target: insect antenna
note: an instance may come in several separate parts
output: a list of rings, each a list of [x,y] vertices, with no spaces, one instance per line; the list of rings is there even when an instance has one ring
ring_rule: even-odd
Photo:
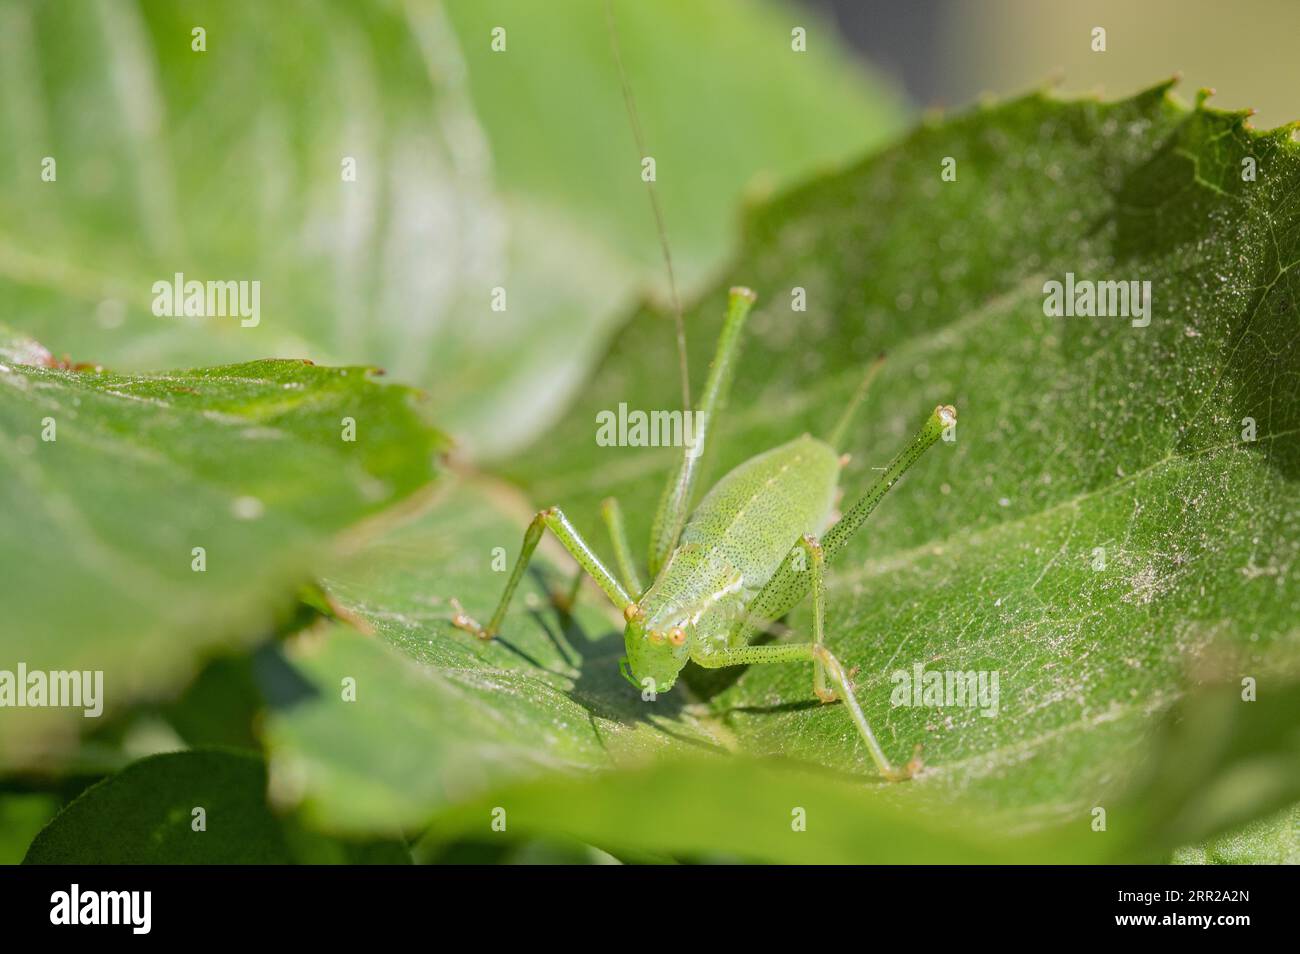
[[[858,387],[826,440],[829,445],[838,450],[842,449],[842,443],[852,422],[853,417],[864,399],[872,383],[880,371],[885,360],[885,354],[881,353],[872,362]]]
[[[654,218],[669,285],[671,305],[675,324],[679,369],[682,392],[682,408],[684,412],[691,410],[691,394],[683,312],[676,282],[675,273],[665,220],[653,179],[645,179],[648,195]],[[605,0],[606,19],[612,52],[619,76],[624,100],[638,155],[638,160],[643,161],[648,154],[632,88],[622,57],[618,32],[611,0]]]

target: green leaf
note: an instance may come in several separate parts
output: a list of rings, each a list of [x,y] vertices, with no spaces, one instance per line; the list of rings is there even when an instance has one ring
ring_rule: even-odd
[[[344,844],[298,830],[272,813],[266,804],[266,771],[261,759],[250,754],[211,749],[154,756],[134,763],[87,790],[63,810],[36,836],[24,860],[30,864],[280,864],[304,862],[402,863],[410,859],[403,845],[394,843]]]
[[[912,790],[936,790],[1023,823],[1082,817],[1127,770],[1155,715],[1198,682],[1255,680],[1275,690],[1296,669],[1300,591],[1295,574],[1300,538],[1300,362],[1294,265],[1300,260],[1300,157],[1286,130],[1262,135],[1246,128],[1241,115],[1184,109],[1160,87],[1133,100],[1060,102],[1038,94],[928,126],[862,165],[789,194],[750,217],[739,261],[689,316],[696,368],[708,360],[728,284],[749,284],[760,293],[728,414],[718,418],[714,478],[754,453],[805,431],[825,435],[876,351],[890,354],[847,448],[854,460],[843,476],[847,506],[937,402],[957,404],[957,441],[940,444],[900,483],[834,567],[829,586],[828,643],[846,664],[859,666],[858,695],[889,752],[902,759],[922,741],[929,770]],[[592,421],[602,408],[671,408],[671,345],[653,315],[642,315],[627,329],[562,426],[517,459],[510,471],[537,505],[560,504],[581,531],[600,541],[599,500],[620,496],[633,540],[645,540],[669,453],[595,446]],[[869,775],[871,770],[842,710],[808,705],[808,673],[792,666],[754,668],[709,702],[746,751],[791,755]],[[1045,281],[1089,278],[1151,281],[1153,318],[1146,328],[1121,318],[1054,318],[1044,315]],[[892,675],[918,665],[937,670],[998,670],[1002,705],[991,719],[974,708],[891,707]],[[939,179],[944,156],[958,159],[956,182]],[[798,633],[811,631],[806,606],[788,620]],[[796,285],[807,290],[807,313],[789,308]],[[1258,162],[1258,181],[1242,182],[1241,159]],[[1242,441],[1246,417],[1255,421],[1255,441]]]
[[[4,317],[51,346],[130,370],[213,364],[275,355],[380,364],[404,382],[437,387],[438,417],[474,448],[502,448],[531,438],[562,406],[639,284],[662,284],[656,238],[607,31],[603,0],[540,4],[533,0],[378,3],[303,0],[276,8],[201,0],[186,5],[97,3],[86,9],[19,0],[0,11],[0,140],[13,145],[13,160],[0,169],[0,294],[9,306]],[[614,4],[623,46],[683,283],[692,283],[718,266],[730,245],[733,208],[752,182],[786,183],[855,154],[896,130],[901,108],[837,46],[832,28],[814,33],[815,54],[791,53],[789,15],[773,5],[715,0],[706,13],[691,5]],[[260,280],[262,321],[249,329],[225,318],[163,319],[151,314],[152,284],[180,272],[192,280]],[[492,52],[491,29],[507,29],[507,52]],[[508,291],[506,311],[490,310],[495,286]],[[191,29],[206,29],[206,51],[193,51]],[[55,182],[40,178],[45,157],[57,161]],[[356,181],[343,181],[345,156],[356,160]],[[680,66],[668,74],[656,68],[668,55]]]
[[[0,334],[0,584],[6,622],[0,629],[0,669],[9,673],[60,670],[101,671],[103,712],[177,688],[196,671],[198,658],[219,644],[248,644],[267,635],[340,532],[409,498],[432,481],[443,438],[427,421],[427,401],[408,389],[377,384],[365,368],[322,368],[298,361],[271,361],[141,376],[59,368],[37,344]],[[78,708],[25,708],[12,681],[0,730],[0,765],[20,764],[60,758],[75,734],[96,724]],[[344,440],[345,417],[355,421],[355,440]]]
[[[601,680],[664,733],[678,722],[746,756],[777,756],[855,777],[869,818],[860,847],[899,811],[1053,840],[1052,858],[1141,857],[1175,848],[1295,800],[1300,780],[1278,766],[1293,757],[1300,607],[1296,560],[1300,542],[1300,362],[1295,275],[1300,253],[1300,153],[1285,130],[1261,135],[1235,115],[1178,105],[1163,86],[1126,102],[1060,101],[1039,94],[924,126],[892,149],[751,211],[738,260],[688,315],[694,368],[703,369],[714,345],[727,286],[745,283],[759,292],[729,411],[717,418],[704,486],[751,455],[806,431],[826,434],[878,350],[890,356],[858,418],[842,483],[851,501],[938,402],[960,408],[956,442],[940,442],[891,494],[830,573],[827,644],[859,673],[856,693],[887,750],[900,760],[924,742],[926,771],[906,786],[881,786],[841,706],[815,705],[807,666],[754,667],[711,681],[689,672],[690,688],[645,706],[611,671],[622,650],[618,622],[581,603],[582,668],[561,670],[560,692],[590,709],[580,687]],[[474,812],[504,792],[553,809],[565,793],[595,821],[553,822],[578,838],[612,833],[623,809],[600,795],[604,781],[563,780],[593,763],[571,755],[588,724],[519,708],[512,698],[553,677],[544,647],[561,626],[552,611],[517,600],[498,645],[484,646],[449,625],[451,596],[481,619],[492,610],[503,576],[490,570],[494,546],[513,556],[531,509],[557,503],[608,558],[598,501],[618,495],[640,554],[673,451],[596,445],[595,415],[623,403],[648,411],[675,407],[672,344],[662,313],[637,314],[561,424],[502,470],[528,497],[521,506],[457,496],[445,516],[382,542],[364,556],[365,574],[336,571],[326,588],[434,680],[490,664],[530,687],[497,679],[501,708],[445,697],[460,712],[456,739],[529,738],[544,725],[560,773],[512,757],[523,782],[489,775],[461,787]],[[1151,281],[1151,320],[1047,317],[1043,285],[1070,272],[1082,279]],[[925,669],[998,672],[998,708],[891,706],[895,673]],[[717,804],[745,805],[758,782],[721,759],[697,770],[673,807],[683,832],[709,831]],[[374,774],[392,798],[430,790],[427,767],[404,765]],[[277,759],[312,758],[322,779],[335,759],[322,742],[308,746],[287,731],[272,737]],[[1152,726],[1175,714],[1199,731],[1190,750]],[[1113,840],[1088,841],[1097,808],[1107,808]],[[343,788],[308,782],[302,797],[342,802]],[[687,838],[650,845],[668,819],[630,847],[681,850]],[[352,775],[383,757],[353,746]],[[806,606],[787,620],[797,634],[811,632]],[[946,156],[958,160],[956,182],[939,177]],[[808,311],[792,310],[792,289],[805,289]],[[1257,180],[1240,178],[1245,157],[1257,160]],[[1212,705],[1188,693],[1215,686]],[[1142,766],[1167,766],[1156,785]]]

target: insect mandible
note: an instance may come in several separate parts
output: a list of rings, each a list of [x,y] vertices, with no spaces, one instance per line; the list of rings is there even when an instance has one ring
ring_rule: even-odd
[[[696,440],[669,476],[652,526],[649,557],[650,585],[643,587],[630,552],[620,508],[614,499],[606,500],[601,512],[613,544],[618,574],[610,571],[557,506],[539,511],[529,525],[499,603],[486,626],[479,625],[456,604],[455,626],[489,640],[500,628],[513,595],[544,531],[549,529],[624,616],[626,657],[620,663],[624,676],[637,687],[657,693],[669,691],[689,660],[705,668],[786,663],[812,663],[814,695],[826,704],[840,699],[882,776],[893,781],[910,778],[920,766],[919,745],[908,763],[896,767],[883,751],[856,698],[849,675],[825,643],[825,567],[843,548],[901,476],[957,419],[952,405],[938,405],[861,499],[831,524],[842,459],[836,449],[880,364],[874,363],[826,441],[805,434],[745,461],[721,478],[692,511],[691,498],[715,411],[726,401],[745,322],[756,298],[752,290],[732,287],[723,328],[699,406]],[[814,628],[811,641],[751,645],[748,640],[799,603],[811,590]]]

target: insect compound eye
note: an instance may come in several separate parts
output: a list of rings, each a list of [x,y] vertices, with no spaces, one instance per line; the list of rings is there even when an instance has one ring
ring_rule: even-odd
[[[674,627],[668,634],[669,641],[675,646],[680,646],[685,643],[687,636],[686,632],[680,627]]]
[[[663,644],[665,637],[661,632],[655,631],[648,631],[647,637],[650,643],[657,645]]]

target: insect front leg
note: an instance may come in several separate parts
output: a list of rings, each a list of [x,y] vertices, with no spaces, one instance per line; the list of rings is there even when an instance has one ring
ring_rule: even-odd
[[[690,658],[699,665],[708,668],[720,668],[735,665],[756,665],[797,662],[812,662],[823,666],[826,677],[838,691],[852,722],[864,741],[871,756],[882,776],[892,782],[911,778],[920,767],[919,748],[910,761],[901,768],[894,766],[879,744],[852,690],[847,674],[838,659],[823,645],[815,643],[797,643],[759,646],[746,646],[713,650],[693,649]]]
[[[482,626],[471,618],[456,603],[457,611],[452,620],[452,624],[483,639],[490,639],[498,632],[510,602],[544,531],[549,528],[579,564],[581,571],[591,576],[615,606],[624,611],[633,602],[610,571],[606,568],[558,507],[552,507],[538,512],[525,531],[520,554],[513,567],[500,600],[486,627]]]

